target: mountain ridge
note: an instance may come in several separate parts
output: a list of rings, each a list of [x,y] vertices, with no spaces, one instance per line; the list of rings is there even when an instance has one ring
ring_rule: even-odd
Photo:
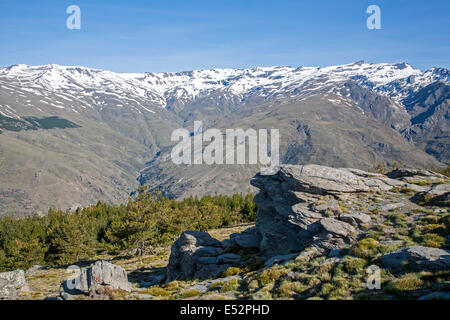
[[[205,128],[228,128],[281,129],[281,159],[292,164],[310,163],[364,169],[380,164],[390,165],[399,161],[409,166],[425,168],[440,167],[449,162],[448,132],[449,70],[444,68],[432,68],[423,72],[405,63],[385,63],[371,64],[360,61],[344,65],[321,67],[257,67],[245,69],[215,69],[160,73],[118,73],[92,68],[51,65],[36,66],[16,65],[0,69],[0,136],[2,140],[0,157],[6,169],[0,179],[0,191],[5,197],[0,207],[6,211],[21,193],[20,199],[28,199],[24,211],[45,211],[50,203],[60,208],[72,208],[76,205],[87,205],[96,199],[115,203],[125,200],[137,182],[167,191],[166,195],[180,197],[192,194],[246,192],[250,187],[247,181],[259,168],[248,166],[230,169],[224,166],[173,167],[170,162],[171,134],[177,128],[192,129],[193,120],[202,120]],[[2,119],[22,120],[30,117],[41,118],[54,117],[77,124],[80,128],[39,129],[35,132],[13,131],[2,125]],[[29,174],[47,176],[47,183],[36,182],[31,189]],[[72,195],[75,176],[77,195],[55,199],[54,193]],[[61,180],[61,170],[72,174]],[[20,161],[7,157],[7,153],[16,155]],[[19,150],[13,150],[17,142],[23,147]],[[108,175],[102,174],[107,167]],[[80,197],[84,193],[91,197]]]

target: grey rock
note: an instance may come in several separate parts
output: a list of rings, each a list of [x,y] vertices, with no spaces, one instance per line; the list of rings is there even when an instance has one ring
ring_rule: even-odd
[[[338,263],[341,259],[337,257],[331,257],[325,260],[320,263],[321,266],[327,264],[334,264]]]
[[[18,299],[17,290],[14,286],[8,285],[7,282],[1,279],[0,280],[0,299],[9,300],[13,300]]]
[[[369,215],[361,213],[355,213],[353,214],[343,214],[339,215],[339,219],[342,221],[349,223],[355,226],[363,224],[368,224],[371,222],[371,218]]]
[[[434,186],[429,190],[420,194],[420,196],[430,204],[446,207],[450,206],[450,184],[439,184]]]
[[[401,270],[405,263],[407,263],[409,267],[419,270],[427,270],[431,271],[450,270],[450,251],[441,249],[419,246],[408,246],[386,254],[381,256],[381,260],[384,265],[394,270]]]
[[[306,191],[310,193],[315,193],[322,194],[333,193],[350,192],[369,191],[369,188],[354,174],[344,169],[339,169],[317,165],[283,165],[277,175],[286,182],[292,184],[293,188],[299,191]]]
[[[389,178],[397,179],[402,178],[410,178],[415,177],[428,178],[432,178],[441,179],[445,178],[444,176],[438,173],[426,170],[415,169],[405,168],[400,168],[392,171],[386,174]]]
[[[438,185],[434,185],[430,190],[429,193],[435,196],[440,196],[450,192],[450,184],[436,184]]]
[[[115,289],[123,290],[129,292],[131,291],[131,285],[128,280],[126,271],[122,267],[115,265],[103,260],[94,262],[90,267],[90,287],[97,286],[107,286],[111,287]]]
[[[195,278],[206,279],[210,277],[214,277],[225,271],[231,265],[237,263],[237,258],[227,254],[220,256],[223,251],[223,245],[219,240],[212,238],[207,232],[191,231],[184,231],[173,245],[170,254],[169,263],[166,269],[167,282],[179,279],[190,279]]]
[[[224,239],[221,243],[223,248],[227,248],[231,246],[232,246],[233,243],[232,243],[230,239]]]
[[[422,186],[415,184],[406,183],[402,186],[411,189],[415,192],[425,192],[429,190],[430,188],[427,186]]]
[[[140,281],[141,288],[142,287],[148,287],[156,285],[162,283],[163,279],[164,281],[165,276],[164,274],[160,274],[158,275],[154,275],[147,278],[147,281]]]
[[[102,299],[103,297],[105,287],[131,292],[131,283],[129,283],[126,271],[121,267],[104,260],[99,260],[92,264],[87,268],[81,268],[79,275],[73,278],[63,281],[60,287],[60,297],[65,300],[72,300],[78,295],[82,294],[87,295],[89,294],[92,299]]]
[[[260,234],[258,234],[256,229],[257,228],[253,227],[243,231],[242,233],[235,233],[230,235],[230,242],[243,248],[259,248],[262,239]]]
[[[327,250],[336,247],[342,248],[349,239],[348,236],[358,231],[352,224],[356,225],[370,222],[369,217],[361,214],[353,216],[343,216],[342,220],[327,217],[325,213],[329,211],[337,213],[338,203],[335,199],[345,199],[350,193],[390,189],[394,185],[403,183],[378,174],[369,173],[359,170],[339,169],[315,165],[282,165],[277,173],[271,176],[257,174],[251,181],[252,185],[260,189],[254,200],[258,207],[256,229],[261,238],[259,248],[263,255],[268,258],[273,256],[289,254],[293,252],[300,252],[309,247],[316,247]],[[312,208],[308,205],[313,203],[327,195],[327,202]],[[372,180],[380,180],[377,184]],[[345,242],[336,238],[344,238]]]
[[[281,264],[284,262],[291,260],[295,258],[300,254],[296,253],[292,253],[294,254],[281,255],[275,256],[265,261],[264,265],[267,269],[275,264]]]
[[[37,271],[41,270],[45,270],[46,268],[45,266],[35,265],[34,265],[25,272],[26,276],[31,276],[35,274],[36,274]]]
[[[320,219],[320,223],[324,229],[328,232],[339,236],[346,237],[356,232],[356,229],[351,225],[345,222],[332,218],[325,218],[321,220]]]
[[[182,234],[178,240],[179,240],[181,245],[184,246],[188,246],[203,247],[207,246],[216,247],[221,247],[221,242],[216,239],[211,237],[208,232],[192,231],[186,231],[182,233]]]
[[[329,257],[338,257],[340,255],[341,251],[342,250],[338,247],[333,247],[328,254]]]
[[[319,211],[331,210],[339,208],[339,206],[338,201],[334,200],[329,200],[325,203],[317,206],[316,207],[315,209]]]
[[[387,211],[397,209],[402,207],[406,205],[405,204],[401,202],[397,203],[390,203],[383,205],[379,206],[379,209],[383,211]]]
[[[241,256],[233,253],[225,253],[227,254],[223,254],[217,257],[217,263],[220,264],[239,264],[241,261]]]
[[[218,262],[218,258],[214,257],[199,257],[197,260],[198,263],[201,264],[217,264]]]
[[[233,265],[229,264],[220,264],[222,265],[214,264],[207,264],[209,265],[199,266],[199,267],[196,271],[193,277],[195,278],[202,279],[206,279],[215,278],[223,273],[229,268]]]
[[[199,277],[203,278],[213,274],[222,272],[222,267],[218,267],[214,264],[218,261],[215,256],[219,255],[223,250],[221,242],[213,238],[207,232],[191,231],[184,231],[172,246],[168,265],[166,269],[167,282],[168,282],[178,279],[189,279],[195,277]]]
[[[0,299],[18,299],[17,295],[18,291],[24,291],[28,290],[28,286],[25,277],[25,272],[20,269],[14,271],[8,272],[0,273]]]
[[[194,255],[200,257],[212,257],[217,255],[223,252],[223,249],[218,247],[195,247],[197,248],[195,251]]]

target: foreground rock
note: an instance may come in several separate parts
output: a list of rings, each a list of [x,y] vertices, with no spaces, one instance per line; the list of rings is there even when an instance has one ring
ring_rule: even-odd
[[[399,168],[387,173],[387,176],[394,179],[399,179],[422,180],[437,180],[446,179],[446,177],[441,174],[432,171],[426,170],[415,169],[405,168]]]
[[[0,273],[0,299],[13,300],[18,299],[18,292],[27,290],[28,286],[25,277],[25,272],[19,269],[14,271],[8,272]]]
[[[353,241],[359,234],[357,226],[366,223],[370,223],[370,217],[363,214],[350,214],[338,216],[339,208],[336,200],[341,198],[350,193],[367,192],[371,190],[387,190],[402,183],[388,178],[384,176],[353,169],[339,169],[315,165],[298,166],[294,165],[284,165],[275,175],[258,175],[250,182],[261,191],[255,198],[255,202],[258,206],[257,231],[261,237],[260,250],[266,256],[282,255],[301,251],[308,247],[314,247],[326,250],[334,248],[341,248]],[[325,196],[332,197],[323,204],[313,207],[309,204]]]
[[[448,184],[438,184],[433,186],[430,190],[425,191],[420,194],[421,200],[429,204],[445,207],[446,207],[450,206],[450,185]]]
[[[238,265],[240,262],[240,256],[230,253],[223,254],[223,247],[221,242],[213,238],[207,232],[191,231],[185,231],[172,246],[168,266],[166,270],[167,282],[179,279],[188,279],[192,278],[207,279],[217,276],[233,265]]]
[[[255,196],[254,200],[258,207],[256,226],[232,235],[222,242],[212,238],[207,233],[188,231],[183,233],[173,246],[166,274],[168,280],[195,278],[214,278],[231,266],[240,264],[244,258],[230,252],[229,248],[239,247],[243,250],[258,250],[260,255],[266,262],[266,267],[292,259],[307,249],[311,249],[329,257],[338,257],[360,240],[367,237],[367,230],[379,225],[389,214],[393,220],[397,211],[406,211],[419,208],[410,196],[425,193],[445,201],[449,193],[450,185],[445,184],[445,177],[430,171],[403,169],[396,170],[387,175],[348,168],[334,168],[316,165],[282,165],[278,170],[269,174],[258,174],[251,180],[251,184],[259,189],[259,193]],[[430,248],[420,249],[416,248],[384,257],[387,263],[395,268],[394,257],[400,256],[412,258],[420,252],[421,259],[416,259],[415,263],[427,268],[441,270],[448,267],[447,258],[440,262],[432,261],[439,250]],[[439,186],[428,183],[411,184],[411,178],[421,178],[430,181],[440,181]],[[381,211],[380,216],[375,215]]]
[[[63,282],[60,288],[60,297],[65,300],[70,300],[74,298],[73,296],[82,294],[87,295],[92,299],[101,299],[106,298],[107,292],[109,289],[116,290],[131,291],[131,285],[128,281],[126,271],[121,267],[102,260],[91,264],[89,268],[82,268],[79,275],[76,278],[67,280]]]
[[[417,270],[442,271],[446,271],[450,270],[450,251],[437,248],[432,248],[420,246],[408,246],[384,255],[381,258],[382,263],[386,266],[394,270],[398,271],[405,267]]]

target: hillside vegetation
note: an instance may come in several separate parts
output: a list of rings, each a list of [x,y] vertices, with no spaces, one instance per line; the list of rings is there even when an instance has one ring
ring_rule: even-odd
[[[88,259],[100,253],[116,253],[126,251],[141,254],[151,252],[154,247],[171,243],[181,232],[187,229],[203,231],[256,220],[256,207],[253,201],[253,195],[234,194],[233,196],[206,196],[201,198],[191,197],[179,201],[166,198],[157,192],[150,193],[145,188],[141,188],[136,199],[130,199],[126,205],[109,205],[100,201],[96,204],[70,213],[51,208],[45,217],[36,216],[23,218],[3,217],[0,221],[0,271],[7,271],[21,268],[25,269],[37,264],[56,266],[65,265]]]

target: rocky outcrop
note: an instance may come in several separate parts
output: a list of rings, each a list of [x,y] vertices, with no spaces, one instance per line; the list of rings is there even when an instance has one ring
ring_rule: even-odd
[[[207,232],[191,231],[185,231],[175,242],[172,246],[168,266],[166,270],[167,281],[172,281],[178,279],[185,279],[194,278],[205,279],[215,277],[225,271],[232,266],[240,263],[240,256],[232,253],[223,253],[224,249],[221,242],[213,238]]]
[[[261,237],[260,250],[266,256],[282,255],[301,251],[308,247],[315,247],[326,250],[343,247],[358,235],[358,225],[370,222],[370,217],[363,214],[357,214],[339,215],[339,206],[337,200],[349,193],[367,192],[371,190],[387,190],[398,184],[384,176],[353,169],[339,169],[315,165],[307,165],[302,166],[288,165],[282,167],[275,175],[258,175],[250,182],[261,191],[255,198],[255,202],[258,206],[258,218],[256,228]],[[331,197],[325,203],[317,206],[310,205],[325,196]]]
[[[409,179],[413,180],[415,179],[419,180],[428,179],[432,180],[445,179],[446,177],[438,173],[432,171],[406,168],[398,168],[386,174],[389,178],[398,179]]]
[[[259,248],[260,243],[261,241],[261,237],[256,228],[252,227],[254,228],[249,228],[240,233],[235,233],[230,235],[230,241],[229,246],[236,245],[243,248]]]
[[[122,290],[129,292],[131,291],[131,285],[128,280],[126,272],[122,267],[115,265],[103,260],[99,260],[89,266],[91,267],[79,269],[79,275],[75,278],[66,280],[61,284],[60,293],[61,298],[65,300],[69,300],[73,299],[73,296],[82,294],[87,295],[92,299],[104,299],[107,289]]]
[[[372,217],[359,212],[341,213],[337,200],[345,199],[352,194],[389,191],[395,187],[405,187],[420,192],[437,192],[439,197],[445,197],[449,185],[434,186],[433,188],[415,185],[391,177],[419,176],[438,179],[444,176],[427,171],[400,169],[391,172],[390,176],[348,168],[339,169],[316,165],[283,165],[274,175],[257,175],[251,180],[252,185],[260,189],[254,201],[258,206],[258,218],[255,231],[261,236],[260,251],[267,256],[282,255],[301,251],[308,247],[315,247],[326,250],[339,249],[356,239],[360,233],[362,225],[370,225]],[[403,207],[404,203],[399,202],[380,205],[381,210],[387,211]],[[325,202],[318,205],[312,205],[321,201]]]
[[[445,205],[446,207],[450,206],[450,184],[438,184],[436,185],[435,185],[429,190],[421,193],[419,196],[424,201],[429,204],[440,206],[444,207]]]
[[[8,272],[0,273],[0,299],[13,300],[18,299],[18,292],[29,289],[25,277],[25,272],[19,269],[14,271]]]
[[[445,184],[432,186],[427,184],[425,186],[409,183],[407,179],[402,181],[391,177],[414,177],[418,176],[436,179],[442,177],[430,171],[423,171],[404,169],[394,170],[389,176],[350,168],[334,168],[317,165],[282,165],[276,172],[257,174],[250,183],[260,190],[254,200],[258,207],[256,226],[239,233],[231,234],[229,239],[220,242],[210,237],[207,233],[188,231],[183,233],[173,246],[167,271],[167,280],[194,278],[207,278],[216,276],[232,265],[238,265],[242,260],[239,255],[227,252],[228,248],[238,247],[249,250],[259,250],[259,254],[266,260],[265,267],[292,259],[308,249],[333,257],[339,257],[345,248],[353,245],[365,235],[367,230],[374,224],[378,224],[377,217],[371,218],[372,211],[392,212],[396,210],[405,210],[414,205],[407,197],[411,196],[406,195],[400,199],[391,195],[382,199],[376,198],[376,194],[382,194],[404,190],[418,194],[425,192],[439,197],[447,195],[449,185]],[[418,265],[438,268],[439,262],[429,263],[439,249],[426,248],[415,249],[385,256],[386,263],[393,267],[396,256],[415,257],[417,252],[422,252],[422,262],[414,261]],[[360,197],[371,200],[371,209],[361,213],[362,204],[351,209],[347,208],[344,203],[350,204]]]
[[[450,251],[437,248],[432,248],[420,246],[408,246],[384,255],[381,258],[382,263],[386,266],[394,270],[398,271],[405,267],[417,270],[442,271],[450,270]]]

